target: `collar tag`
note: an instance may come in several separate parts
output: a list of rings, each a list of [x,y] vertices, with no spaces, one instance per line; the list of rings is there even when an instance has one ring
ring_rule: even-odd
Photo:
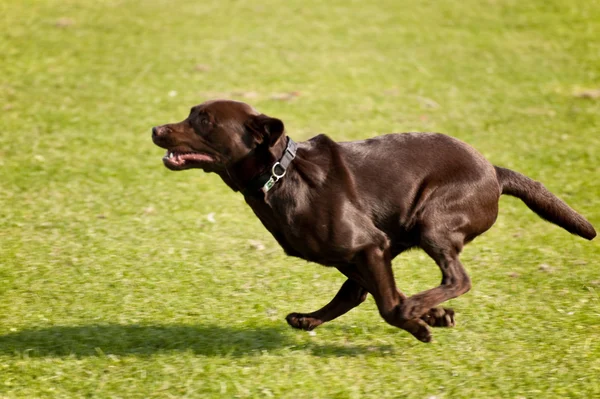
[[[274,185],[276,181],[272,176],[265,184],[261,189],[262,192],[266,194]]]
[[[261,187],[261,191],[266,194],[275,184],[278,181],[285,176],[287,168],[292,161],[296,155],[296,149],[297,145],[292,139],[288,137],[288,141],[286,149],[281,159],[272,166],[271,171],[271,175],[265,184]]]

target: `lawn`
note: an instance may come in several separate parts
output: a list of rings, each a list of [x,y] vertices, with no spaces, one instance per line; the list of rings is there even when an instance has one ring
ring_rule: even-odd
[[[322,132],[337,140],[361,139],[388,132],[439,131],[469,142],[495,164],[522,172],[543,183],[600,228],[600,3],[594,0],[336,1],[126,0],[2,0],[0,8],[0,398],[233,398],[591,398],[600,396],[600,240],[588,242],[541,220],[517,199],[503,198],[497,225],[466,248],[461,258],[472,276],[473,290],[449,304],[457,311],[457,328],[434,330],[434,342],[425,344],[383,322],[371,297],[360,307],[311,333],[289,329],[284,319],[289,311],[313,311],[327,302],[345,280],[337,271],[286,257],[237,193],[232,192],[216,177],[197,170],[174,173],[161,166],[164,151],[151,144],[150,127],[186,118],[190,106],[217,97],[242,100],[284,121],[289,135],[299,142]],[[410,295],[439,283],[439,269],[424,253],[415,250],[393,261],[399,287]]]

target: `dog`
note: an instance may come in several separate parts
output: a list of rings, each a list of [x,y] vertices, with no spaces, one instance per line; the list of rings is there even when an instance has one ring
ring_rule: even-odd
[[[324,134],[297,144],[288,136],[282,121],[259,112],[247,103],[225,100],[212,100],[193,107],[188,117],[182,122],[153,127],[152,142],[168,151],[162,160],[166,167],[175,171],[196,168],[217,174],[233,191],[242,193],[247,204],[288,255],[336,268],[348,278],[333,299],[322,308],[310,313],[291,313],[285,319],[294,328],[311,330],[346,313],[363,302],[369,293],[373,296],[381,316],[387,323],[407,331],[423,343],[431,340],[431,327],[451,327],[455,326],[454,311],[438,305],[469,291],[472,283],[459,258],[463,246],[489,229],[497,219],[499,198],[503,194],[517,197],[542,218],[588,240],[597,236],[594,228],[588,221],[551,193],[541,184],[517,172],[493,165],[472,147],[454,138],[439,133],[414,133],[390,134],[354,142],[336,142]],[[423,249],[439,266],[442,276],[441,285],[408,297],[397,289],[392,270],[392,259],[404,251],[416,247]]]

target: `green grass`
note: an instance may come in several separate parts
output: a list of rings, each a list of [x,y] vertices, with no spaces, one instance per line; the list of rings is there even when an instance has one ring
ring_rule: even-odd
[[[150,143],[150,126],[184,119],[190,106],[215,97],[242,99],[265,113],[283,119],[292,138],[301,141],[323,131],[337,140],[358,139],[393,131],[441,131],[471,143],[496,164],[518,170],[540,181],[600,227],[600,99],[581,98],[580,92],[600,88],[600,3],[591,0],[387,1],[146,1],[4,0],[0,7],[0,398],[286,397],[291,398],[591,398],[600,396],[600,248],[539,219],[518,200],[502,198],[500,216],[494,228],[465,249],[462,258],[475,284],[468,294],[451,302],[459,323],[456,329],[434,330],[434,343],[424,344],[382,322],[372,300],[312,334],[289,329],[283,318],[288,312],[316,310],[331,298],[344,280],[337,271],[286,257],[238,195],[230,191],[217,177],[196,171],[171,173],[161,165],[162,150]],[[411,294],[439,283],[439,270],[422,252],[414,251],[394,261],[398,285]]]

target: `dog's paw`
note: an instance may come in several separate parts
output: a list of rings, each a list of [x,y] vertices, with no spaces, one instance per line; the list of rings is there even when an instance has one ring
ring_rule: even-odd
[[[453,309],[449,308],[439,307],[430,309],[425,315],[421,316],[421,320],[425,321],[429,325],[433,327],[453,327],[456,325],[455,318],[455,313]]]
[[[432,342],[432,335],[430,330],[427,324],[423,320],[419,319],[414,319],[405,322],[401,327],[402,328],[410,333],[417,339],[422,342],[427,343]]]
[[[322,324],[322,321],[309,317],[305,314],[297,313],[291,313],[286,316],[286,320],[289,325],[294,328],[310,331]]]
[[[418,333],[413,335],[420,341],[426,343],[430,343],[432,340],[432,335],[430,331],[428,330],[423,329]]]

